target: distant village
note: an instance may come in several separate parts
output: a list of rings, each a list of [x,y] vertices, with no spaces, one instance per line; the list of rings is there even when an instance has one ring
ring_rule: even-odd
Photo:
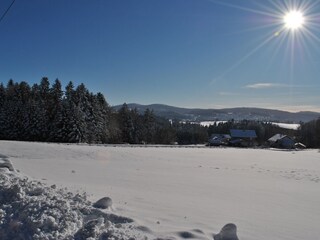
[[[208,141],[208,146],[222,146],[243,147],[256,147],[259,145],[257,141],[257,135],[255,130],[245,129],[230,129],[230,133],[222,134],[212,134]],[[263,147],[277,148],[284,149],[304,149],[307,147],[302,143],[297,141],[292,137],[283,134],[277,133],[268,139],[262,146]]]

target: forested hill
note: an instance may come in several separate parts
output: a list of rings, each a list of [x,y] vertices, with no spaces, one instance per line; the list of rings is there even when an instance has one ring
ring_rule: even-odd
[[[224,120],[226,121],[231,119],[238,120],[253,120],[266,121],[289,122],[297,123],[302,122],[308,122],[316,119],[320,117],[320,113],[314,112],[306,112],[308,111],[294,113],[285,111],[267,109],[257,108],[238,108],[216,109],[185,108],[171,106],[160,104],[143,105],[139,104],[131,103],[127,104],[129,108],[138,110],[138,112],[143,113],[147,109],[151,109],[157,115],[169,119],[196,121]],[[117,110],[120,109],[123,105],[119,105],[112,107]]]

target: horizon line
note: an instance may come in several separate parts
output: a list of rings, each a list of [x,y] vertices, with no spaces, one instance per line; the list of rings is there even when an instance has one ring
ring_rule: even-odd
[[[171,107],[187,109],[192,109],[211,110],[217,110],[236,109],[259,109],[272,110],[285,112],[294,113],[308,112],[312,113],[316,113],[320,114],[320,110],[290,110],[281,108],[263,107],[249,107],[245,106],[229,107],[214,108],[214,107],[209,108],[203,107],[184,107],[173,105],[166,104],[160,103],[143,104],[134,102],[128,102],[130,103],[125,102],[121,104],[110,105],[111,107],[115,107],[120,106],[124,104],[128,104],[126,105],[132,104],[144,106],[157,105],[161,105]]]

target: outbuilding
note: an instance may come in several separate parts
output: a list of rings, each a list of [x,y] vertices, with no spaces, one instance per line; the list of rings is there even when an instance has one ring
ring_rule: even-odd
[[[228,134],[212,134],[209,140],[209,144],[210,146],[214,146],[227,145],[228,144],[230,139],[231,139],[231,136]]]
[[[269,142],[270,147],[279,148],[287,149],[291,149],[295,148],[295,140],[290,137],[286,135],[280,134],[275,134],[275,135],[268,139],[268,144]]]

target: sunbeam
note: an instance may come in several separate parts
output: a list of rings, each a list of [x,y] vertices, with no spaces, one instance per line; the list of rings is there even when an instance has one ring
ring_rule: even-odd
[[[262,25],[264,26],[259,26],[245,29],[236,31],[233,32],[228,34],[228,36],[231,36],[239,34],[254,32],[260,30],[268,29],[276,27],[274,26],[277,25],[281,25],[279,24],[274,23],[271,23],[267,24]]]
[[[269,33],[264,41],[256,46],[253,46],[251,51],[237,61],[221,74],[212,81],[213,82],[224,77],[243,63],[251,56],[259,50],[267,45],[273,39],[278,39],[274,49],[275,53],[271,57],[271,63],[272,60],[284,45],[287,41],[287,47],[283,49],[288,55],[289,62],[287,63],[289,76],[290,85],[292,85],[294,81],[296,68],[295,64],[299,60],[300,54],[296,54],[297,49],[303,53],[303,49],[308,49],[308,46],[317,45],[314,43],[320,43],[320,38],[318,35],[320,26],[319,22],[320,18],[319,14],[312,13],[315,7],[320,5],[320,1],[314,1],[312,2],[303,0],[299,1],[279,1],[269,0],[263,3],[254,2],[258,7],[260,9],[254,9],[244,6],[240,6],[226,2],[222,2],[218,0],[210,0],[210,2],[223,6],[270,17],[266,23],[258,26],[236,31],[235,34],[259,31],[267,28],[272,34]]]
[[[222,2],[214,0],[207,0],[213,3],[218,4],[224,6],[235,8],[237,9],[246,11],[259,14],[272,17],[277,17],[277,14],[275,14],[263,11],[253,9],[249,8],[236,5],[230,4],[231,3]]]
[[[211,83],[211,84],[222,78],[228,74],[230,72],[236,68],[240,65],[252,55],[264,46],[269,42],[276,36],[272,35],[264,41],[252,50],[238,61],[234,64],[228,69],[217,77],[212,80]]]

